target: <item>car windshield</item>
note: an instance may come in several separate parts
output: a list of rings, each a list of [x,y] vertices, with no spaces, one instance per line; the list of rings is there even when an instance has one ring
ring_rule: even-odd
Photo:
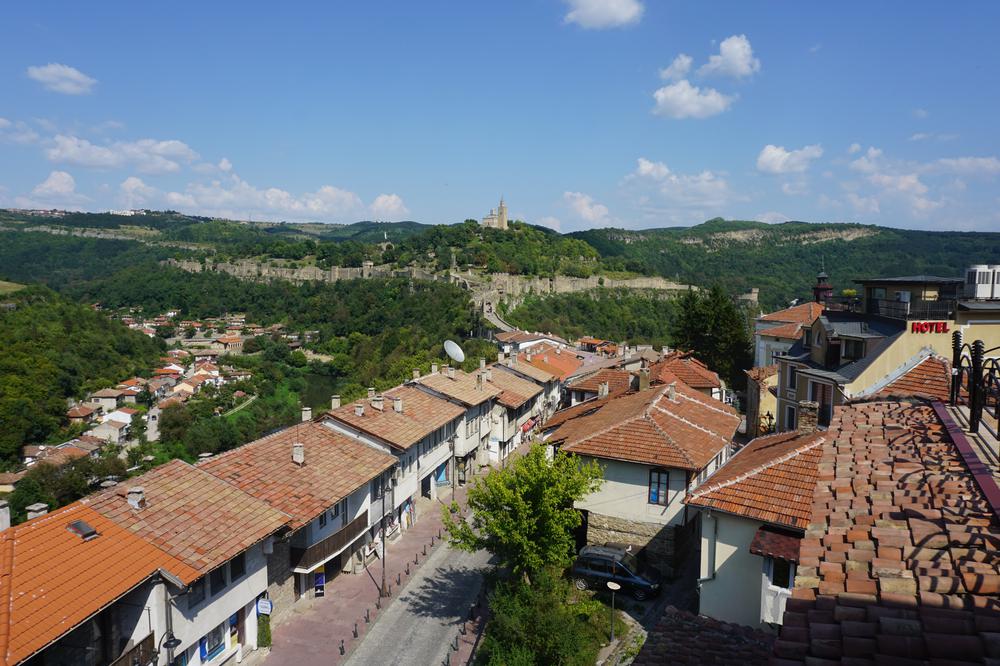
[[[640,568],[636,559],[631,553],[626,553],[621,557],[621,562],[633,575],[638,575],[640,571]]]

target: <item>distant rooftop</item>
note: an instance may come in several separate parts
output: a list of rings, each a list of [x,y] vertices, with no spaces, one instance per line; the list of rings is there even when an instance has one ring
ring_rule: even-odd
[[[911,283],[934,284],[964,284],[964,279],[960,277],[945,277],[929,275],[914,275],[912,276],[890,277],[857,279],[853,281],[858,284],[881,283],[900,283],[907,284]]]

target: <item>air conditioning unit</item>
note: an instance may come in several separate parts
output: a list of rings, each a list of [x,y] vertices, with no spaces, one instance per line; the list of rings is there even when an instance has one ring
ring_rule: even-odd
[[[397,481],[401,478],[402,474],[402,468],[399,466],[397,466],[393,469],[392,478],[393,481]]]

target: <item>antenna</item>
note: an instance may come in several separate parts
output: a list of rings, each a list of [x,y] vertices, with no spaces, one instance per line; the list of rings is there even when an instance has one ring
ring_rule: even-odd
[[[444,343],[444,350],[449,357],[457,363],[462,363],[465,359],[465,354],[458,344],[451,340],[446,340]]]

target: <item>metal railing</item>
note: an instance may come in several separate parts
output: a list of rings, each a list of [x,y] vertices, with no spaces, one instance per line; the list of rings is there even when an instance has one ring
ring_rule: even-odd
[[[1000,346],[986,350],[983,340],[977,340],[969,344],[964,343],[961,331],[955,331],[952,336],[953,356],[952,361],[952,377],[950,399],[952,405],[966,405],[969,410],[969,431],[977,434],[985,413],[993,419],[994,427],[986,423],[994,438],[998,437],[996,425],[1000,420],[1000,359],[994,354],[1000,350]]]
[[[109,666],[135,666],[138,664],[146,665],[145,664],[155,663],[155,651],[154,634],[150,633],[146,637],[109,664]]]
[[[879,299],[867,299],[867,310],[869,314],[874,314],[890,318],[906,320],[939,319],[950,319],[954,313],[958,302],[954,300],[916,300],[909,302]]]

